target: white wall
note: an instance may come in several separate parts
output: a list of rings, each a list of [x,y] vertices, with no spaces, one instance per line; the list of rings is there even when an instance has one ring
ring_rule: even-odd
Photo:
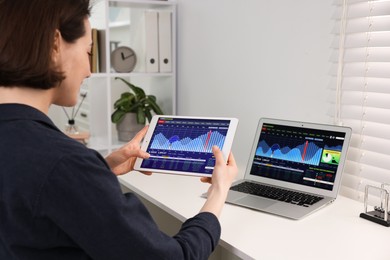
[[[331,19],[334,9],[330,0],[274,0],[270,1],[260,0],[178,0],[178,114],[187,115],[222,116],[238,117],[240,121],[233,149],[237,161],[242,170],[246,163],[259,117],[271,117],[327,123],[331,121],[326,114],[328,107],[327,100],[329,94],[327,88],[329,82],[331,33],[333,26]]]

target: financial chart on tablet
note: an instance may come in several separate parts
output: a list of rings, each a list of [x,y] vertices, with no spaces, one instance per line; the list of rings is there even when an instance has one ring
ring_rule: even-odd
[[[184,118],[182,117],[159,117],[155,124],[146,150],[150,155],[149,159],[142,160],[140,167],[144,169],[159,170],[181,172],[211,174],[214,168],[215,163],[215,159],[212,152],[212,146],[217,145],[221,150],[225,147],[229,133],[229,129],[231,131],[231,120],[227,119]],[[231,141],[227,141],[229,142],[231,147]]]

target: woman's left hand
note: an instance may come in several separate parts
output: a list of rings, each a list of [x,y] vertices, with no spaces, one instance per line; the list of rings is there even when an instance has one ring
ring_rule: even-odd
[[[129,172],[133,170],[135,162],[137,157],[145,159],[150,157],[149,153],[145,152],[140,149],[140,143],[143,138],[147,132],[148,126],[146,126],[140,131],[139,131],[133,139],[125,145],[113,152],[105,158],[112,171],[116,175],[121,175]],[[151,172],[142,172],[147,175],[151,175]]]

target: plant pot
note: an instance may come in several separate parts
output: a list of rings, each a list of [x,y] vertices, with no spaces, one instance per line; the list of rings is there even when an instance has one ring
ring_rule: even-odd
[[[124,142],[128,142],[145,126],[142,124],[137,123],[136,113],[127,113],[123,118],[121,121],[116,124],[116,128],[118,133],[118,140]]]

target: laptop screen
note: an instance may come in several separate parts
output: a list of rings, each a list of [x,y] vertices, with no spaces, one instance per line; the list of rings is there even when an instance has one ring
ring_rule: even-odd
[[[346,136],[344,132],[340,132],[281,125],[270,123],[264,123],[261,127],[261,131],[253,161],[251,168],[250,175],[256,176],[303,185],[326,190],[332,190],[333,188],[344,142]]]

